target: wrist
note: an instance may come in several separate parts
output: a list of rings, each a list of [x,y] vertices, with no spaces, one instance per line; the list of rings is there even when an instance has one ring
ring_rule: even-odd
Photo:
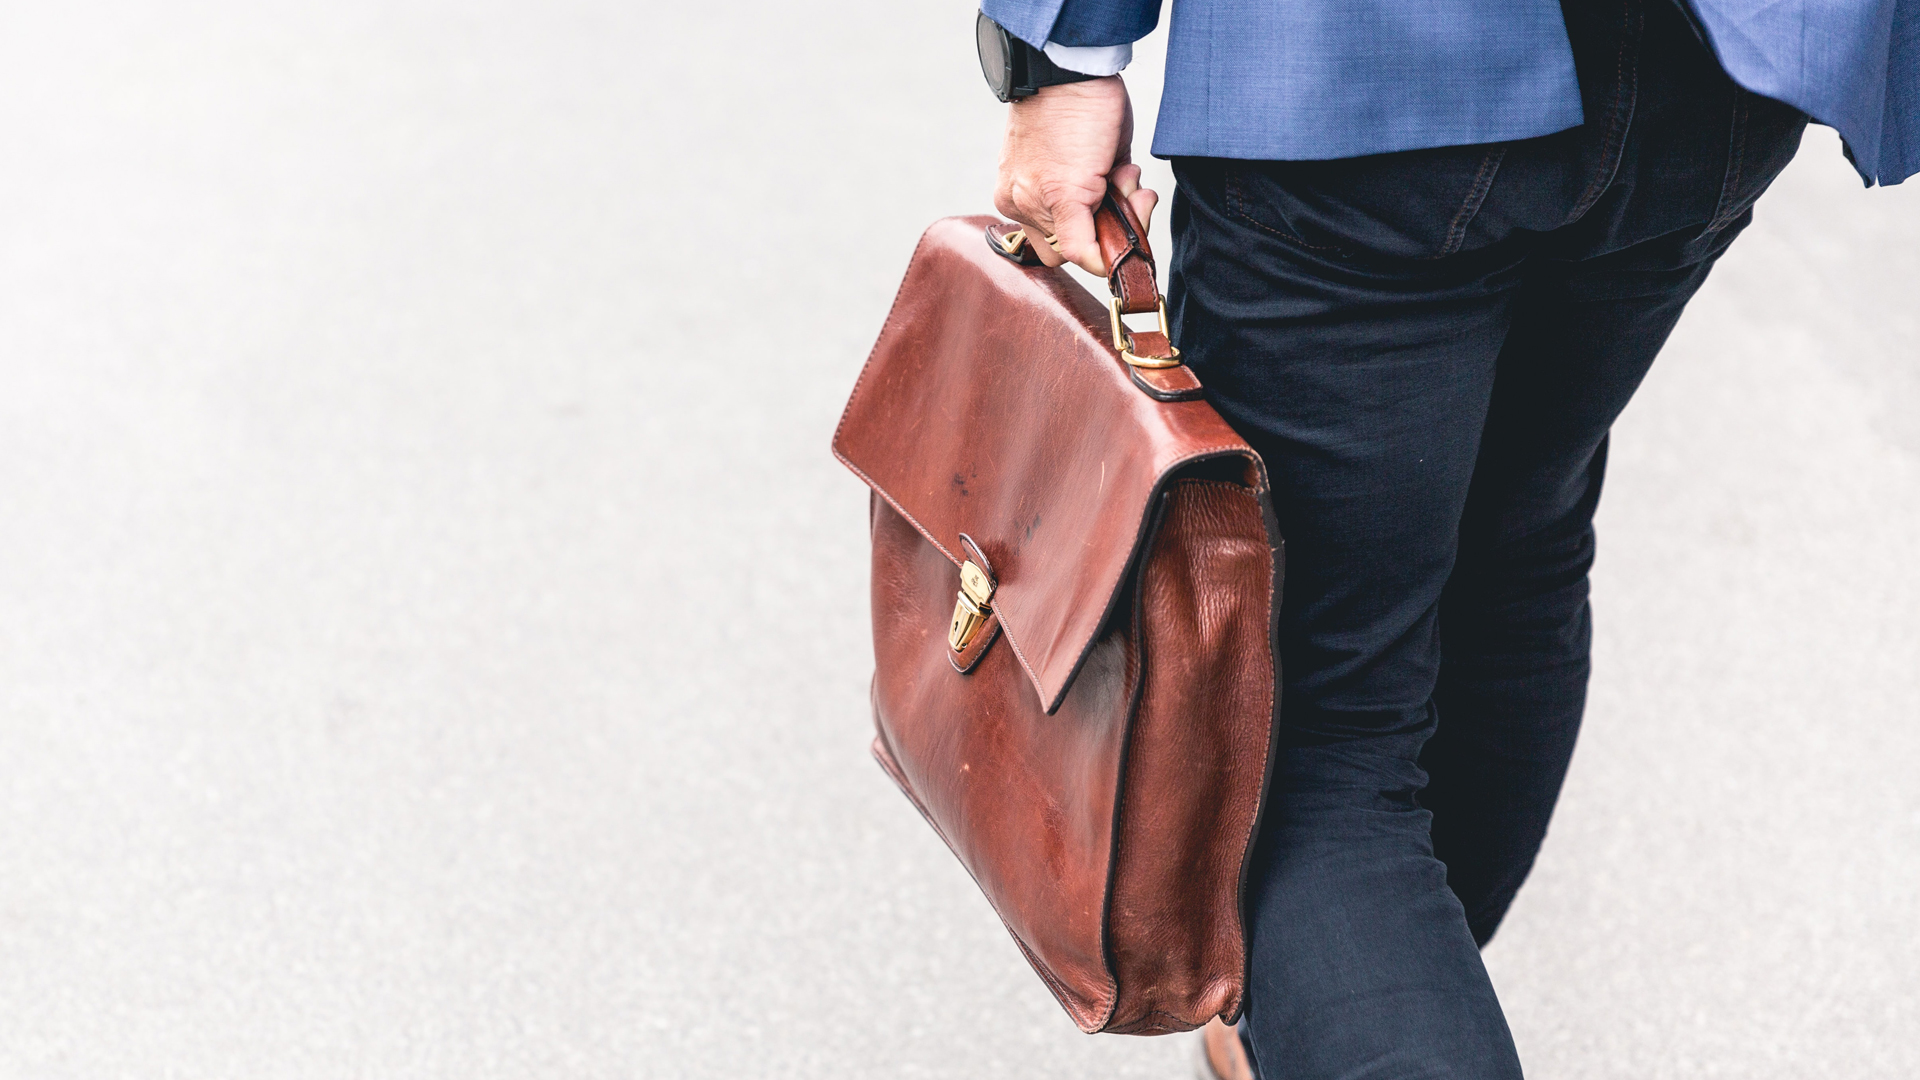
[[[1102,104],[1127,96],[1123,77],[1116,74],[1091,78],[1078,82],[1059,84],[1041,88],[1031,95],[1013,100],[1010,104],[1016,109],[1029,108],[1035,106],[1055,107],[1071,103]]]
[[[1026,98],[1045,88],[1089,80],[1100,76],[1059,66],[1044,50],[1014,36],[982,11],[976,18],[976,43],[983,75],[995,96],[1004,102]]]

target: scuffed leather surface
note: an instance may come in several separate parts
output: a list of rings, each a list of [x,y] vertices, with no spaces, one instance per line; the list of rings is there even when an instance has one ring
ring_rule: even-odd
[[[905,516],[957,567],[959,532],[971,533],[994,563],[998,584],[994,605],[1008,644],[1049,709],[1057,707],[1122,585],[1124,571],[1145,528],[1149,497],[1162,476],[1187,460],[1251,450],[1203,400],[1161,402],[1138,391],[1112,345],[1106,307],[1058,268],[1026,268],[991,253],[980,238],[991,217],[938,221],[922,238],[895,303],[835,433],[834,453]]]
[[[1103,924],[1120,759],[1135,676],[1129,631],[1104,638],[1055,716],[1044,714],[1008,648],[989,649],[969,676],[956,673],[949,662],[944,622],[955,579],[953,565],[886,503],[873,513],[873,616],[876,668],[872,695],[879,736],[898,780],[961,860],[1070,1015],[1085,1030],[1098,1030],[1112,1009],[1116,987],[1105,962]]]

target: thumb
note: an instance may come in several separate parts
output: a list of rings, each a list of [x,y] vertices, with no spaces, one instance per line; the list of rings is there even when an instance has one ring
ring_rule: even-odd
[[[1128,195],[1128,200],[1140,222],[1143,231],[1149,231],[1151,226],[1151,218],[1158,201],[1157,193],[1151,189],[1142,187]]]
[[[1130,207],[1138,218],[1144,231],[1150,229],[1151,217],[1158,200],[1157,193],[1140,185],[1141,173],[1139,166],[1129,163],[1123,163],[1109,174],[1109,178],[1114,186],[1128,201]]]

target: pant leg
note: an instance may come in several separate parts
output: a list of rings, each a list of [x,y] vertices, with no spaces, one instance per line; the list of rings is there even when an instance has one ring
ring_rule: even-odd
[[[1569,266],[1537,262],[1516,304],[1516,322],[1504,347],[1474,478],[1461,523],[1458,559],[1442,597],[1439,619],[1442,660],[1434,697],[1439,723],[1420,760],[1430,779],[1418,801],[1434,814],[1432,840],[1478,944],[1488,942],[1534,862],[1569,764],[1585,704],[1591,634],[1587,579],[1596,549],[1592,519],[1602,487],[1608,433],[1712,262],[1635,274],[1633,287],[1582,297],[1597,275],[1620,285],[1626,278],[1611,267],[1637,252]]]
[[[1415,178],[1432,180],[1420,222],[1438,222],[1433,236],[1344,223],[1340,233],[1411,253],[1358,256],[1319,234],[1300,235],[1316,192],[1365,180],[1327,168],[1181,161],[1173,218],[1178,245],[1169,294],[1183,348],[1220,409],[1267,461],[1287,550],[1288,579],[1280,617],[1283,737],[1251,879],[1249,1039],[1263,1074],[1288,1078],[1519,1077],[1518,1057],[1466,921],[1429,839],[1430,815],[1414,799],[1425,780],[1416,759],[1434,724],[1431,700],[1440,665],[1437,611],[1453,566],[1458,525],[1467,500],[1500,350],[1509,330],[1524,243],[1456,258],[1429,258],[1422,244],[1445,245],[1461,206],[1474,199],[1491,148],[1419,154],[1372,166],[1398,171],[1381,188],[1404,197]]]
[[[1476,948],[1523,877],[1559,785],[1584,696],[1590,520],[1607,428],[1700,277],[1791,148],[1749,123],[1754,100],[1730,87],[1672,9],[1625,0],[1567,9],[1589,120],[1580,130],[1522,143],[1320,163],[1178,162],[1171,304],[1180,341],[1222,412],[1267,459],[1288,552],[1289,579],[1280,617],[1283,746],[1252,872],[1248,1033],[1261,1072],[1278,1080],[1519,1076],[1518,1059]],[[1508,801],[1534,807],[1534,821],[1464,798],[1462,762],[1506,783]],[[1421,763],[1437,717],[1459,730],[1424,761],[1452,774],[1438,795],[1461,828],[1435,823]],[[1453,882],[1433,846],[1436,827],[1461,867]],[[1557,441],[1509,438],[1551,422]],[[1470,737],[1504,734],[1505,757]]]
[[[1592,518],[1601,491],[1608,432],[1711,267],[1751,218],[1751,206],[1795,153],[1805,122],[1804,114],[1733,87],[1668,5],[1650,5],[1638,78],[1644,108],[1624,147],[1613,188],[1580,222],[1556,232],[1530,261],[1498,368],[1475,474],[1461,525],[1458,557],[1439,614],[1442,661],[1435,696],[1439,723],[1420,760],[1431,781],[1418,800],[1434,813],[1432,839],[1478,943],[1489,941],[1534,863],[1569,763],[1584,706],[1591,627],[1586,578],[1596,552]],[[1697,152],[1724,130],[1730,149],[1718,156]]]

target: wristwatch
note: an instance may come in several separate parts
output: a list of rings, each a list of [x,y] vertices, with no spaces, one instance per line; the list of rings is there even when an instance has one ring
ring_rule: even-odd
[[[978,53],[986,81],[997,98],[1003,102],[1034,95],[1042,87],[1090,80],[1099,77],[1062,68],[1053,63],[1042,50],[1014,36],[982,11],[976,21]]]

